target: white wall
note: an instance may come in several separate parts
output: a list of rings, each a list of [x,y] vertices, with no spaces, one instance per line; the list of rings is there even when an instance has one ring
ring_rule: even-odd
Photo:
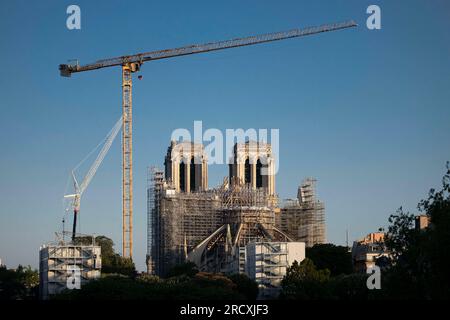
[[[303,242],[289,242],[287,243],[288,247],[288,262],[290,267],[295,260],[299,263],[305,259],[305,243]]]

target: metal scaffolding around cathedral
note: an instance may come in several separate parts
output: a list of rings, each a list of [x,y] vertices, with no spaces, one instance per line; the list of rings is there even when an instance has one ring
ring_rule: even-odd
[[[312,247],[313,245],[326,242],[325,211],[323,202],[317,200],[315,187],[316,181],[314,178],[306,178],[298,188],[297,199],[286,199],[281,207],[280,214],[276,216],[276,223],[279,227],[282,230],[291,236],[297,241],[305,242],[307,247]]]
[[[284,229],[279,216],[283,214],[278,205],[278,200],[275,189],[274,160],[270,144],[259,142],[238,143],[234,145],[232,160],[229,166],[229,176],[217,187],[208,189],[207,158],[202,145],[189,142],[173,142],[169,146],[165,160],[165,172],[153,168],[149,170],[148,203],[148,235],[147,268],[149,273],[164,276],[174,265],[188,260],[196,263],[200,270],[212,272],[245,272],[246,247],[249,243],[262,242],[291,242],[297,240],[297,233],[289,234],[289,227]]]

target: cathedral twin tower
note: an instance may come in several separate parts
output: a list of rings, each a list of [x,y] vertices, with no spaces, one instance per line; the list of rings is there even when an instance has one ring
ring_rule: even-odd
[[[275,181],[274,160],[271,146],[269,143],[249,141],[244,143],[237,143],[234,145],[232,157],[229,164],[229,182],[232,184],[245,185],[249,185],[254,189],[266,189],[268,195],[275,195]],[[203,145],[185,141],[181,142],[171,141],[165,159],[165,177],[166,181],[170,181],[177,192],[183,192],[188,193],[193,192],[204,191],[208,189],[208,160]]]
[[[165,177],[166,181],[170,181],[177,192],[185,192],[187,193],[206,190],[207,189],[208,181],[207,158],[202,144],[195,144],[191,142],[180,142],[172,141],[168,149],[164,164],[165,166]]]

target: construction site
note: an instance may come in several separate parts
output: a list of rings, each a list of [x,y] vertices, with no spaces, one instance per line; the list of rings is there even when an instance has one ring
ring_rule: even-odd
[[[450,261],[450,148],[446,148],[450,134],[450,67],[448,38],[450,1],[380,1],[158,1],[41,1],[2,1],[0,11],[5,48],[1,49],[3,106],[2,113],[0,201],[0,302],[34,304],[29,310],[36,311],[36,299],[56,310],[84,313],[86,304],[94,302],[100,312],[117,312],[120,308],[102,308],[98,301],[143,304],[146,315],[161,314],[167,318],[243,316],[277,318],[279,312],[304,314],[304,306],[318,307],[306,301],[366,301],[450,299],[450,277],[446,270]],[[64,301],[78,301],[69,309]]]
[[[132,92],[133,74],[140,72],[144,63],[164,59],[174,58],[182,56],[254,45],[331,32],[357,27],[356,21],[350,20],[342,22],[289,30],[202,44],[197,44],[176,48],[154,51],[103,59],[84,65],[79,65],[78,60],[70,60],[70,64],[59,64],[60,75],[64,77],[71,77],[73,74],[113,67],[121,67],[122,83],[121,87],[122,95],[122,116],[105,139],[104,145],[82,182],[79,184],[75,175],[76,167],[72,172],[74,188],[74,193],[64,196],[71,199],[74,214],[73,233],[76,234],[76,221],[79,210],[82,194],[89,184],[108,151],[118,132],[121,128],[122,152],[122,256],[129,258],[133,258],[133,141]],[[203,171],[195,170],[194,176],[182,166],[168,166],[167,160],[165,166],[165,181],[171,183],[170,187],[177,192],[198,192],[207,190],[207,172],[206,159],[198,161],[198,149],[204,146],[193,146],[196,154],[190,170],[199,166]],[[271,166],[268,162],[258,162],[258,158],[252,167],[252,172],[248,171],[244,172],[247,163],[238,164],[238,162],[230,166],[230,179],[228,185],[240,185],[250,183],[250,175],[255,178],[251,181],[252,190],[264,188],[267,193],[267,198],[272,206],[276,204],[275,193],[275,175],[269,172],[265,174],[256,174],[256,170],[265,170]],[[235,145],[234,153],[242,157],[242,145]],[[236,183],[232,181],[232,177],[238,177]],[[176,176],[179,177],[172,181],[168,178]],[[247,156],[246,161],[254,161]],[[254,154],[254,149],[249,151]],[[141,74],[137,78],[142,79]],[[189,164],[193,160],[189,159]],[[195,188],[190,187],[195,184]]]
[[[309,246],[325,241],[324,212],[322,203],[314,201],[313,185],[302,185],[297,203],[280,208],[275,190],[274,158],[270,144],[252,141],[235,144],[233,149],[234,159],[229,165],[229,175],[220,186],[208,189],[208,161],[202,144],[172,141],[167,152],[163,171],[153,168],[149,173],[149,185],[147,190],[148,206],[148,233],[146,263],[148,273],[164,276],[172,266],[185,261],[192,261],[202,270],[214,272],[248,273],[248,262],[247,245],[254,243],[265,243],[265,250],[269,248],[280,258],[260,261],[251,256],[253,267],[256,260],[263,264],[291,260],[281,259],[281,255],[287,254],[282,243],[305,243]],[[65,211],[73,213],[71,240],[53,246],[51,252],[73,245],[77,236],[77,220],[79,216],[82,196],[92,180],[117,135],[121,130],[122,152],[122,219],[121,255],[125,258],[133,259],[133,141],[132,92],[133,74],[139,72],[144,62],[272,42],[330,32],[356,27],[356,23],[352,20],[343,22],[245,37],[230,40],[206,43],[104,59],[85,65],[79,65],[78,60],[59,65],[60,76],[69,77],[73,74],[118,66],[121,70],[122,112],[120,118],[102,142],[71,171],[72,191],[63,197],[70,202]],[[103,144],[96,158],[83,178],[79,179],[77,169]],[[52,261],[47,247],[42,247],[41,254],[47,262],[41,264],[43,269],[41,274],[44,288],[50,282],[45,265]],[[283,273],[273,274],[269,271],[263,275],[268,279],[273,276],[272,286],[279,280]],[[63,265],[72,265],[72,254],[67,254],[59,263]],[[304,257],[304,251],[295,250],[300,262]],[[270,267],[281,267],[284,271],[289,266],[285,263]],[[96,251],[97,261],[101,264],[101,253]],[[85,248],[74,248],[78,252],[85,252]],[[281,244],[276,246],[270,245],[275,242]],[[64,278],[59,284],[64,287]],[[63,235],[65,219],[64,215],[63,222]]]
[[[306,242],[305,243],[307,247],[312,247],[315,243],[326,243],[325,217],[324,208],[324,203],[316,199],[316,190],[315,185],[317,181],[313,178],[306,178],[299,187],[296,199],[286,199],[281,206],[281,210],[280,214],[276,215],[276,225],[284,232],[294,237],[296,241]]]
[[[298,200],[288,200],[285,205],[280,206],[275,190],[274,160],[270,144],[251,141],[234,145],[233,161],[230,165],[230,176],[225,178],[222,184],[214,188],[208,189],[207,168],[206,156],[202,145],[186,142],[179,143],[172,141],[167,152],[164,171],[151,167],[148,173],[148,222],[147,273],[165,276],[174,265],[188,261],[194,262],[201,271],[250,274],[250,261],[255,261],[256,257],[250,255],[247,246],[265,242],[265,248],[272,248],[272,255],[281,253],[279,248],[287,248],[283,243],[303,243],[303,249],[296,258],[302,261],[305,247],[326,242],[325,229],[324,204],[316,199],[315,190],[315,179],[307,178],[298,189]],[[286,259],[293,260],[292,251],[290,256],[268,261],[271,268],[287,268]],[[284,273],[274,274],[268,270],[258,277],[271,280],[274,287],[280,281]],[[285,249],[282,255],[288,255]]]

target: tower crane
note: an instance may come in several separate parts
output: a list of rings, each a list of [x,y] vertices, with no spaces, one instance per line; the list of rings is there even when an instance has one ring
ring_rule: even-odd
[[[355,27],[358,25],[352,20],[343,22],[310,27],[302,29],[293,29],[288,31],[271,33],[223,41],[192,45],[170,49],[155,51],[141,53],[100,60],[86,65],[72,64],[60,64],[59,68],[61,76],[70,77],[72,73],[84,72],[103,68],[119,66],[122,68],[122,187],[122,256],[132,258],[133,246],[133,178],[132,155],[132,73],[139,71],[143,63],[155,60],[164,59],[187,55],[252,45],[327,32]]]
[[[122,126],[122,117],[119,119],[111,130],[106,137],[105,142],[101,150],[98,154],[95,160],[80,184],[78,182],[75,173],[75,169],[73,169],[71,173],[74,187],[74,193],[72,194],[65,195],[64,198],[72,199],[71,205],[73,210],[74,217],[73,218],[72,241],[74,241],[76,234],[77,218],[80,208],[81,197],[96,173],[103,160],[110,148],[115,138],[120,130]]]

